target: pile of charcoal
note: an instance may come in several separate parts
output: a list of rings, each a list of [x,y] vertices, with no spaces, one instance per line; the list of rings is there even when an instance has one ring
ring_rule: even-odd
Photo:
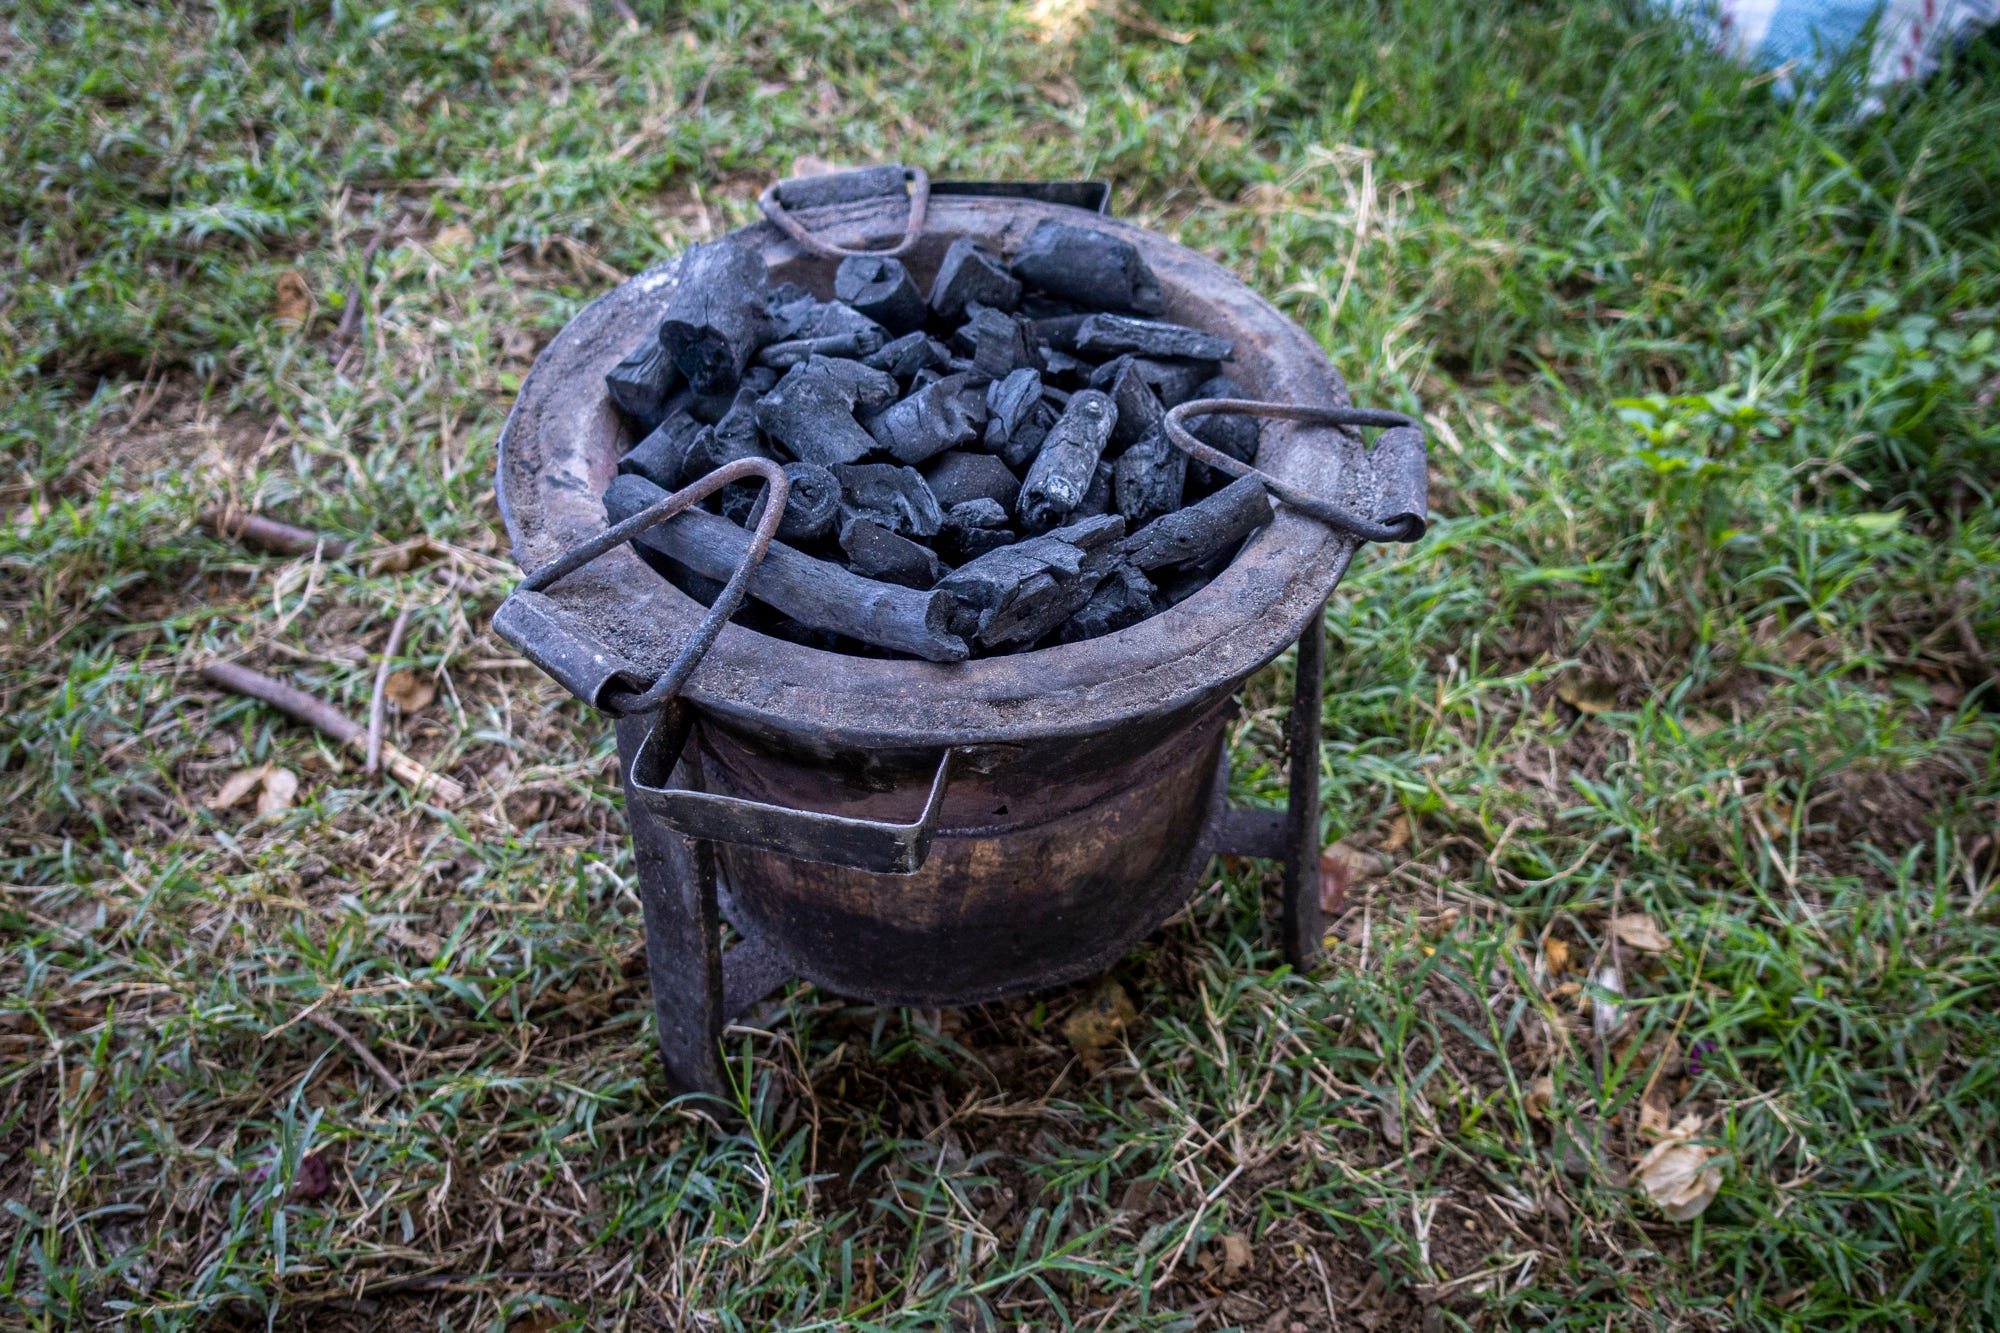
[[[610,520],[619,522],[727,462],[756,455],[782,462],[791,487],[775,541],[750,581],[741,621],[793,641],[845,651],[952,661],[1086,639],[1128,626],[1185,598],[1210,580],[1272,512],[1262,486],[1191,462],[1164,434],[1165,410],[1188,399],[1244,396],[1219,366],[1232,355],[1228,340],[1156,318],[1165,308],[1158,282],[1133,245],[1095,229],[1042,221],[1008,264],[964,237],[952,243],[926,297],[898,259],[865,255],[840,262],[830,302],[789,283],[773,285],[757,252],[728,238],[688,252],[656,336],[606,376],[611,397],[638,434],[605,498]],[[765,486],[751,480],[641,535],[634,544],[656,570],[707,605],[747,548]],[[1258,446],[1258,422],[1238,415],[1198,418],[1192,433],[1229,456],[1249,462]]]

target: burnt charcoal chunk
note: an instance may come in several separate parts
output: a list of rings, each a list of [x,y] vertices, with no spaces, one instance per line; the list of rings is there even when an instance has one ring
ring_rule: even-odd
[[[1162,427],[1157,426],[1144,437],[1127,448],[1114,463],[1113,488],[1113,507],[1135,531],[1159,516],[1181,507],[1189,459],[1166,436]]]
[[[1108,395],[1096,390],[1082,390],[1075,394],[1044,441],[1025,478],[1017,506],[1017,514],[1030,528],[1043,528],[1059,522],[1080,505],[1095,479],[1096,467],[1116,421],[1116,409]]]
[[[1120,553],[1141,569],[1149,571],[1163,566],[1193,564],[1233,551],[1245,536],[1271,520],[1270,506],[1262,484],[1254,478],[1242,478],[1197,503],[1157,518],[1119,544]]]
[[[1084,319],[1075,334],[1075,350],[1081,355],[1114,356],[1122,354],[1214,361],[1228,360],[1233,349],[1229,340],[1181,325],[1109,314],[1095,314]]]
[[[1059,635],[1062,642],[1073,642],[1096,637],[1130,626],[1152,614],[1156,604],[1156,590],[1145,574],[1128,562],[1118,561],[1106,574],[1084,606],[1062,625]]]
[[[878,351],[863,358],[863,364],[890,374],[900,380],[906,380],[928,367],[941,366],[949,357],[948,349],[921,331],[904,335],[884,344]]]
[[[1074,520],[1106,514],[1113,509],[1113,464],[1100,459],[1096,466],[1094,476],[1082,500],[1070,516]]]
[[[667,415],[669,401],[680,379],[679,373],[666,349],[654,337],[635,349],[606,374],[606,385],[614,405],[648,432]]]
[[[1202,442],[1239,461],[1249,463],[1255,459],[1261,433],[1260,418],[1235,414],[1215,414],[1193,418],[1188,425],[1189,433]],[[1239,399],[1247,397],[1241,387],[1228,377],[1218,375],[1201,384],[1192,394],[1195,399]]]
[[[859,577],[834,564],[812,558],[776,540],[748,580],[748,594],[803,625],[846,636],[866,644],[935,661],[959,661],[968,656],[967,646],[947,628],[958,603],[945,593],[918,591]],[[745,529],[699,509],[690,509],[634,539],[643,547],[708,579],[727,579],[747,552],[752,536]],[[614,522],[656,502],[665,493],[638,476],[616,477],[604,498]]]
[[[1043,220],[1013,257],[1012,272],[1027,284],[1083,307],[1142,315],[1159,315],[1165,304],[1159,284],[1135,246],[1120,238],[1096,229]]]
[[[1037,343],[1032,324],[1007,313],[980,305],[972,310],[972,316],[956,335],[957,341],[971,353],[971,368],[977,374],[993,380],[1002,379],[1017,369],[1037,366],[1039,360]]]
[[[1033,369],[1022,368],[989,386],[986,397],[988,413],[984,443],[990,451],[1000,454],[1010,467],[1019,468],[1030,462],[1055,422],[1057,414],[1045,399],[1041,375]]]
[[[879,409],[897,400],[902,391],[893,376],[853,359],[829,357],[814,359],[823,363],[824,368],[842,381],[855,399],[857,410],[864,413]]]
[[[769,291],[766,303],[766,337],[773,341],[784,341],[797,338],[822,303],[807,290],[794,283],[787,282]]]
[[[835,273],[835,296],[895,335],[906,334],[922,326],[926,313],[926,301],[906,267],[897,259],[884,256],[850,256],[842,260]]]
[[[875,448],[875,442],[854,418],[855,394],[849,380],[838,372],[827,358],[814,358],[792,368],[777,385],[764,395],[757,405],[758,426],[799,461],[828,466],[855,462]]]
[[[756,423],[757,392],[746,387],[739,390],[730,408],[714,426],[718,452],[727,458],[754,456],[770,457]]]
[[[889,340],[886,330],[872,318],[840,302],[815,303],[802,319],[796,320],[789,337],[768,343],[757,354],[759,364],[781,369],[788,368],[812,355],[835,357],[865,357],[878,351]],[[788,307],[788,315],[797,313]]]
[[[926,479],[940,505],[948,510],[971,500],[984,499],[995,503],[1008,513],[1012,513],[1021,483],[1001,459],[989,454],[966,451],[952,451],[939,456],[925,473]]]
[[[1132,363],[1143,380],[1152,388],[1165,408],[1171,408],[1196,397],[1200,385],[1215,374],[1214,362],[1134,357]]]
[[[1039,340],[1055,350],[1071,354],[1078,353],[1077,339],[1085,321],[1091,317],[1087,312],[1037,318],[1034,322],[1035,331]]]
[[[619,460],[617,472],[636,474],[669,491],[679,488],[686,471],[689,446],[704,428],[683,410],[674,412]]]
[[[930,549],[862,517],[847,519],[841,528],[840,544],[848,557],[850,570],[862,576],[914,588],[927,589],[935,585],[947,570]]]
[[[785,465],[784,469],[789,485],[786,508],[777,531],[778,538],[798,545],[812,544],[831,535],[837,522],[841,491],[838,482],[830,470],[816,464],[796,462]]]
[[[683,473],[683,484],[688,484],[716,469],[743,458],[771,456],[756,437],[746,441],[740,435],[724,438],[715,427],[706,427],[699,431],[689,443]]]
[[[951,243],[941,264],[929,295],[929,305],[936,315],[947,322],[956,323],[964,316],[968,304],[973,302],[1009,311],[1020,301],[1021,285],[994,256],[976,246],[969,238],[961,237]]]
[[[1110,443],[1115,449],[1129,446],[1160,426],[1166,410],[1129,357],[1121,357],[1108,367],[1107,383],[1099,387],[1109,394],[1119,414]]]
[[[768,367],[752,366],[745,373],[740,385],[741,388],[748,388],[760,396],[776,385],[781,377],[781,372]]]
[[[952,506],[946,513],[944,524],[937,539],[940,548],[954,560],[963,561],[974,559],[1000,547],[1013,544],[1018,535],[1007,527],[1008,513],[994,499],[978,498]]]
[[[901,535],[924,538],[935,536],[943,523],[943,512],[923,477],[914,468],[887,464],[835,466],[832,470],[842,489],[842,514],[847,517],[863,517]]]
[[[734,392],[753,353],[765,339],[768,274],[763,260],[755,251],[730,239],[691,248],[685,255],[659,331],[660,340],[694,391],[702,395]]]
[[[949,622],[952,632],[989,648],[1035,642],[1084,607],[1099,582],[1116,561],[1115,544],[1124,531],[1123,520],[1113,515],[1086,520],[982,555],[946,575],[936,589],[954,599]]]
[[[954,376],[933,382],[890,406],[864,423],[876,442],[903,463],[917,464],[945,451],[972,442],[979,434],[962,398],[964,377]]]

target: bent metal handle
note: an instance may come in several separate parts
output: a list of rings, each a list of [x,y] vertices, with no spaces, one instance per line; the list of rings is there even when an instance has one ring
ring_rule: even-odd
[[[1346,407],[1317,407],[1239,399],[1202,399],[1182,403],[1165,414],[1165,430],[1172,443],[1195,460],[1235,477],[1254,477],[1284,504],[1364,541],[1411,543],[1423,537],[1427,524],[1427,463],[1422,428],[1414,418],[1392,411]],[[1375,518],[1359,515],[1204,444],[1189,432],[1186,423],[1190,418],[1221,414],[1247,415],[1325,426],[1386,428],[1367,458],[1381,482],[1381,498]]]
[[[615,525],[576,544],[527,575],[494,615],[494,630],[590,706],[617,715],[653,712],[677,696],[728,620],[741,606],[750,576],[768,551],[789,499],[789,482],[780,465],[766,458],[746,458],[730,462]],[[641,677],[544,590],[637,535],[672,518],[731,483],[760,477],[765,483],[763,511],[743,559],[667,669],[649,685],[638,688]]]
[[[930,191],[929,175],[921,168],[892,164],[815,176],[795,177],[773,183],[761,193],[757,203],[765,216],[801,247],[823,257],[838,259],[867,256],[896,258],[912,248],[924,229]],[[891,248],[875,250],[850,249],[825,241],[806,229],[790,210],[814,208],[890,195],[908,186],[909,201],[908,219],[902,239]]]
[[[891,875],[908,875],[920,870],[928,858],[957,750],[948,747],[938,762],[922,811],[911,824],[868,820],[789,808],[677,786],[671,779],[692,731],[686,708],[677,705],[666,710],[644,739],[630,771],[630,791],[654,817],[687,837],[745,847],[796,859]]]

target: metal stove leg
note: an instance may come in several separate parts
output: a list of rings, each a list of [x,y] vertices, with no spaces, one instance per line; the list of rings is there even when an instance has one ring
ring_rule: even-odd
[[[1301,971],[1314,965],[1320,956],[1325,925],[1319,880],[1321,703],[1324,672],[1324,602],[1311,616],[1297,644],[1293,700],[1286,727],[1289,772],[1289,789],[1284,832],[1282,920],[1283,947],[1287,961]]]
[[[690,840],[646,817],[640,804],[632,799],[631,767],[654,719],[649,716],[619,718],[617,734],[645,926],[647,959],[659,1048],[668,1083],[677,1092],[697,1092],[725,1098],[727,1086],[721,1060],[720,1040],[724,1017],[723,974],[714,854],[710,843]],[[687,774],[677,772],[677,781],[685,782]]]

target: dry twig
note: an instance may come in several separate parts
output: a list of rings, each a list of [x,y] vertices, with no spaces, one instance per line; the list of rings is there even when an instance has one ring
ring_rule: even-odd
[[[306,723],[337,742],[365,753],[367,746],[366,729],[329,703],[238,663],[217,662],[201,668],[200,676],[220,688],[270,704],[294,719]],[[434,771],[390,745],[383,750],[389,772],[417,792],[430,795],[438,804],[448,806],[461,802],[467,794],[462,784]]]
[[[387,683],[391,672],[391,665],[400,647],[410,613],[405,609],[398,614],[392,626],[374,679],[366,737],[364,773],[373,777],[381,766]]]
[[[334,558],[343,555],[350,549],[350,542],[243,511],[228,503],[203,510],[201,523],[218,536],[269,552],[290,555],[312,554],[317,549]]]

